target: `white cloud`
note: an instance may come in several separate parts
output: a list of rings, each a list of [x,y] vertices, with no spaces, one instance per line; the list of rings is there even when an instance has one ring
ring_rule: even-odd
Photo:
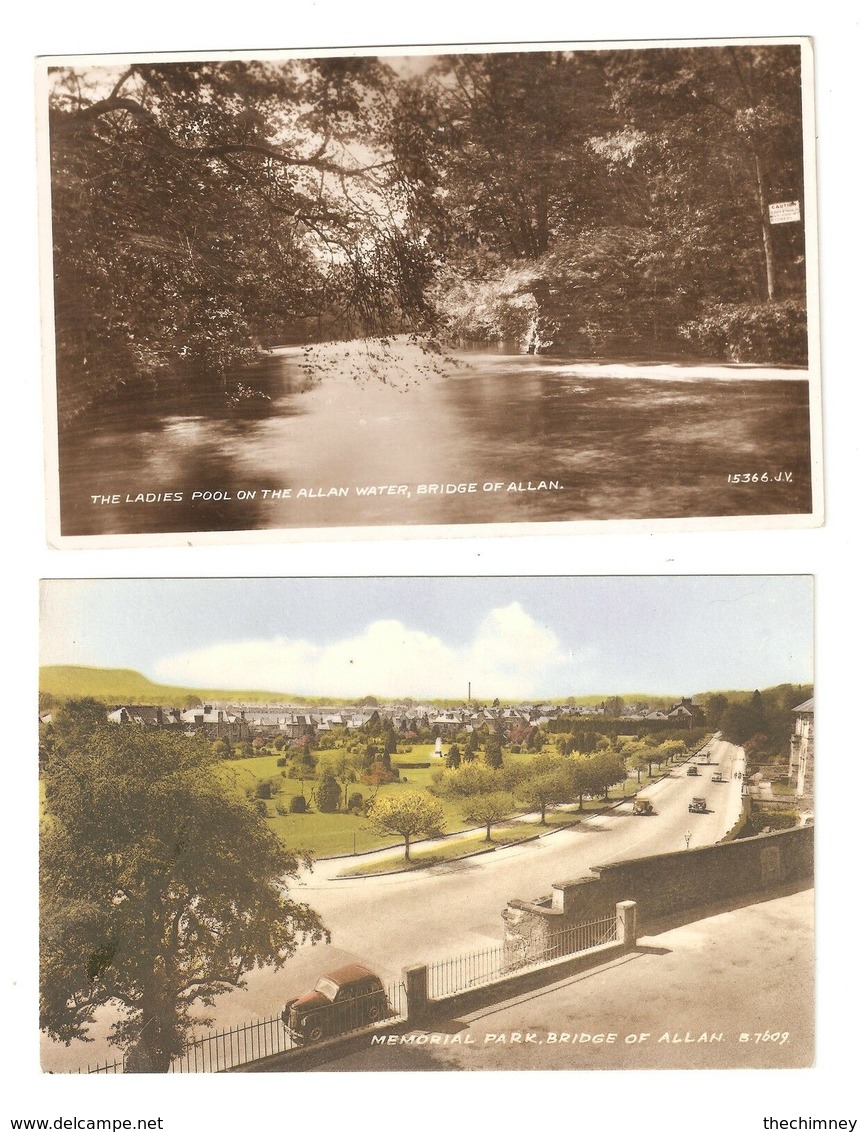
[[[167,658],[158,663],[156,673],[161,680],[186,686],[283,690],[288,693],[355,698],[370,694],[386,697],[463,698],[469,681],[475,698],[549,696],[579,683],[578,659],[567,654],[553,631],[533,620],[516,601],[505,607],[494,609],[484,618],[469,646],[455,647],[426,632],[409,628],[397,620],[377,620],[356,636],[328,645],[284,638],[229,642]]]

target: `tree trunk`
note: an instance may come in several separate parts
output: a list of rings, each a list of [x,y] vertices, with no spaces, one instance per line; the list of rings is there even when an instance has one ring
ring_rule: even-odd
[[[754,153],[757,184],[761,214],[762,240],[766,271],[766,287],[768,301],[773,302],[777,296],[776,270],[769,215],[769,206],[765,173],[760,156]]]

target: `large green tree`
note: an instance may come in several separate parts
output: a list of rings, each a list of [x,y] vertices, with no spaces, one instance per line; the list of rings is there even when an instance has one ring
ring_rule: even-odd
[[[517,798],[540,812],[540,824],[545,825],[547,810],[553,805],[567,803],[575,800],[576,792],[571,771],[570,760],[558,755],[539,754],[531,757],[528,761],[510,765],[508,776]]]
[[[213,769],[214,755],[204,741],[167,732],[99,723],[86,729],[79,718],[68,732],[63,727],[45,773],[46,803],[41,832],[40,875],[41,1027],[57,1040],[85,1039],[97,1009],[108,1005],[118,1013],[109,1039],[125,1050],[129,1070],[165,1072],[186,1046],[196,1004],[208,1008],[221,993],[243,984],[245,973],[258,966],[281,966],[303,940],[317,941],[328,935],[316,911],[292,897],[292,885],[307,857],[285,850],[249,802],[232,792]]]
[[[445,822],[445,816],[440,802],[430,794],[419,791],[411,791],[377,798],[368,811],[368,819],[375,829],[382,833],[395,834],[403,838],[405,859],[410,860],[410,839],[422,835],[433,836],[441,831]]]
[[[486,761],[460,764],[439,773],[435,781],[436,792],[456,801],[466,821],[486,826],[486,841],[491,841],[491,825],[515,811],[515,803],[511,793],[507,788],[508,779],[504,772]]]

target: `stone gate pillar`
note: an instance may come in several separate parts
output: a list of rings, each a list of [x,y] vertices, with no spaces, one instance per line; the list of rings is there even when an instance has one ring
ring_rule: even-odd
[[[637,907],[636,902],[627,900],[616,903],[616,929],[618,941],[628,948],[635,946],[637,935]]]
[[[427,985],[427,979],[428,969],[427,965],[418,965],[403,969],[402,974],[406,994],[407,1016],[407,1022],[414,1026],[424,1021],[428,1014],[429,1004]]]

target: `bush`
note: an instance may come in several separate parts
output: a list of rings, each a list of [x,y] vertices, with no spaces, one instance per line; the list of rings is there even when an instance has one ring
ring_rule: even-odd
[[[766,809],[761,805],[752,809],[752,810],[740,833],[741,837],[756,836],[766,830],[776,831],[794,827],[799,824],[800,818],[797,810],[785,809]]]
[[[285,767],[287,764],[287,760],[285,756],[281,756],[277,761],[276,765],[279,767]]]
[[[326,773],[316,784],[314,791],[314,800],[319,811],[323,813],[332,813],[336,812],[340,804],[342,790],[340,786],[332,775]]]
[[[363,795],[359,792],[354,792],[349,796],[347,808],[349,813],[361,813],[364,809],[364,800]]]
[[[272,796],[272,785],[270,781],[266,780],[258,783],[255,789],[255,795],[257,799],[270,799]]]
[[[289,806],[289,813],[305,813],[307,810],[307,803],[303,795],[296,795],[291,798]]]
[[[753,304],[716,304],[707,308],[702,316],[684,325],[679,332],[704,353],[736,363],[806,366],[808,362],[806,305],[803,301],[791,299],[782,301]]]

